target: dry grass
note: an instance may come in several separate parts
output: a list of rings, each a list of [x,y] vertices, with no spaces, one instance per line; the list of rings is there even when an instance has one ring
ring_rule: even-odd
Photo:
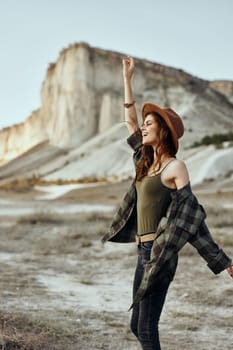
[[[69,342],[70,334],[59,327],[55,327],[49,324],[50,323],[41,322],[38,320],[29,319],[27,315],[16,313],[6,313],[0,312],[0,321],[1,325],[0,336],[0,342],[1,350],[14,350],[18,349],[23,350],[61,350],[65,349]]]
[[[112,213],[78,214],[55,214],[51,212],[41,212],[33,215],[27,215],[19,218],[16,225],[1,226],[1,244],[2,260],[0,266],[0,295],[3,299],[2,308],[13,313],[0,312],[0,350],[83,350],[92,349],[101,350],[120,349],[139,350],[139,345],[129,329],[127,307],[123,310],[121,303],[125,298],[125,289],[117,289],[115,300],[111,300],[113,291],[112,284],[118,288],[117,280],[125,282],[130,290],[131,286],[128,276],[132,278],[137,257],[136,246],[129,247],[107,244],[103,249],[99,239],[108,229],[112,217]],[[170,289],[165,310],[161,323],[161,341],[166,349],[173,350],[183,348],[187,350],[220,349],[232,350],[231,320],[230,309],[232,305],[232,281],[223,276],[213,276],[200,259],[195,249],[187,244],[181,252],[177,275]],[[219,244],[231,256],[233,243],[231,228],[232,215],[230,210],[212,208],[214,201],[210,200],[208,210],[209,229]],[[102,300],[105,310],[97,311],[91,305],[89,310],[79,297],[82,289],[87,290],[87,300],[94,297],[88,291],[96,290],[97,296],[102,295]],[[88,189],[86,196],[83,189],[82,199],[84,203],[92,196],[100,197],[103,191],[103,202],[113,191],[106,186],[101,189]],[[56,293],[47,286],[50,276],[65,283],[72,282],[69,290]],[[109,303],[120,308],[117,311],[107,309]],[[72,199],[70,193],[63,201],[63,206]],[[114,196],[124,189],[114,186]],[[80,190],[77,197],[77,192],[72,192],[73,198],[80,198]],[[208,339],[203,330],[203,325],[208,333]],[[76,283],[80,289],[71,289]],[[36,277],[45,277],[44,282]]]
[[[17,221],[18,224],[29,224],[33,225],[41,223],[52,224],[57,224],[63,222],[64,222],[65,218],[60,215],[52,213],[46,212],[38,212],[28,215],[19,217]]]
[[[84,224],[84,223],[88,223],[92,224],[97,222],[100,221],[107,221],[109,222],[112,216],[112,214],[104,213],[96,213],[66,214],[58,214],[53,212],[45,211],[47,212],[39,211],[41,212],[36,212],[32,214],[21,216],[17,219],[17,224],[51,224],[51,225],[63,223],[72,223],[77,222]]]
[[[64,180],[62,179],[53,180],[47,181],[49,180],[44,180],[41,178],[35,175],[31,176],[33,177],[20,177],[10,181],[5,181],[1,183],[0,184],[0,189],[3,190],[7,191],[24,192],[29,190],[35,186],[49,186],[56,185],[79,184],[98,183],[102,182],[107,183],[117,182],[120,180],[118,176],[111,176],[110,178],[106,177],[85,177],[81,179]],[[131,177],[128,178],[131,179]]]
[[[222,208],[217,206],[213,207],[214,206],[208,207],[206,205],[207,217],[207,224],[211,226],[212,227],[233,227],[233,210],[231,209]]]
[[[64,215],[40,212],[32,215],[24,216],[19,218],[15,226],[4,230],[5,234],[2,235],[2,245],[7,252],[7,246],[9,243],[9,239],[13,241],[17,241],[17,243],[10,245],[19,251],[27,249],[26,247],[35,253],[46,256],[49,255],[57,255],[76,254],[82,248],[87,249],[91,247],[96,240],[100,242],[101,237],[108,231],[111,219],[109,214],[98,213],[78,214]]]

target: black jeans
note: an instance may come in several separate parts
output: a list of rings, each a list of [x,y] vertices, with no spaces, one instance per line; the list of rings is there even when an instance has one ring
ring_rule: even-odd
[[[156,282],[150,294],[137,304],[133,306],[131,321],[130,325],[131,329],[134,334],[138,339],[141,345],[143,350],[161,350],[159,338],[158,325],[160,317],[165,300],[168,288],[171,281],[169,277],[165,277],[159,281],[156,285]],[[133,299],[140,284],[143,275],[144,269],[144,264],[149,261],[152,242],[147,242],[145,243],[141,243],[138,248],[138,261],[135,273],[133,287]]]

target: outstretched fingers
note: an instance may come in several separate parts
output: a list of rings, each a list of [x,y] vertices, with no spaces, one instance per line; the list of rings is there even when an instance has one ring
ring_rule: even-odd
[[[227,269],[228,274],[233,278],[233,262],[231,262],[231,264]]]

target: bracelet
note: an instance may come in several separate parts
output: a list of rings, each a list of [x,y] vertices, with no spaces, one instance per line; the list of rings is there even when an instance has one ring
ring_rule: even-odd
[[[124,107],[127,108],[129,108],[135,104],[135,101],[131,102],[133,103],[124,103]]]

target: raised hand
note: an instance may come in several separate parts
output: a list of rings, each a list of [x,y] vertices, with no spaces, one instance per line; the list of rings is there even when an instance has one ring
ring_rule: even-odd
[[[127,57],[122,60],[123,68],[123,75],[124,79],[126,79],[131,80],[132,76],[133,76],[135,67],[134,60],[132,57]]]

